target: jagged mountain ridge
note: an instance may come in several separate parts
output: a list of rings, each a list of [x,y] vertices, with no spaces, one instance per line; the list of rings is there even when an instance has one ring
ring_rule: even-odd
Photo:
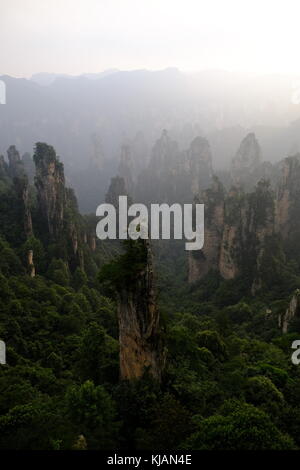
[[[21,157],[15,146],[10,146],[7,152],[8,158],[8,165],[2,155],[0,162],[1,166],[2,201],[1,215],[3,220],[1,233],[10,241],[17,245],[35,237],[39,237],[46,246],[53,245],[53,251],[52,255],[64,259],[68,264],[71,270],[75,270],[77,266],[84,270],[84,262],[86,255],[89,259],[88,251],[95,251],[96,237],[94,227],[91,232],[90,226],[79,213],[76,198],[73,191],[66,187],[63,164],[59,160],[53,148],[47,144],[37,143],[33,159],[35,166],[34,185],[31,185],[26,171],[33,163],[25,154],[25,161]],[[15,233],[11,233],[10,227],[11,219],[6,220],[7,214],[6,202],[10,197],[13,201],[13,205],[19,210],[18,227]]]
[[[205,240],[203,250],[196,254],[189,254],[189,281],[194,282],[206,276],[210,270],[215,270],[225,279],[235,279],[242,276],[247,276],[253,296],[259,291],[266,281],[264,277],[264,270],[272,258],[280,260],[281,267],[293,258],[299,264],[299,258],[296,254],[299,243],[299,211],[300,153],[292,157],[287,157],[274,168],[272,174],[277,176],[271,181],[264,178],[258,181],[254,188],[248,192],[242,185],[234,186],[227,190],[216,177],[212,187],[204,191],[197,197],[197,202],[205,203]],[[247,177],[246,170],[243,178]]]
[[[90,188],[92,180],[94,192],[99,181],[102,201],[107,190],[107,180],[116,173],[121,146],[134,139],[137,134],[143,134],[144,149],[140,149],[139,158],[145,167],[153,143],[163,128],[169,129],[171,139],[177,141],[181,149],[187,148],[192,140],[200,134],[210,142],[216,168],[226,167],[243,135],[250,131],[255,132],[260,142],[266,159],[275,161],[299,147],[299,135],[298,106],[291,102],[291,80],[280,77],[270,77],[270,86],[266,87],[268,77],[260,78],[239,77],[219,71],[187,75],[173,69],[154,72],[145,71],[117,72],[91,80],[86,77],[59,77],[47,86],[39,86],[35,81],[2,76],[7,88],[7,105],[0,107],[0,152],[4,152],[13,141],[22,153],[30,151],[37,140],[51,143],[63,157],[67,176],[79,197],[81,207],[86,211],[92,211],[95,205]],[[95,168],[102,168],[95,178]],[[85,180],[89,180],[90,185],[85,185]]]

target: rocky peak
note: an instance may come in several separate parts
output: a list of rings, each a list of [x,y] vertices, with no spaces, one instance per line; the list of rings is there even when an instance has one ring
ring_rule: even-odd
[[[200,253],[189,255],[189,280],[192,282],[202,278],[211,270],[217,270],[224,279],[232,279],[243,273],[252,273],[256,290],[260,282],[261,263],[268,237],[274,236],[275,230],[274,194],[268,181],[261,180],[251,193],[246,193],[239,187],[232,187],[227,194],[215,177],[212,187],[202,193],[201,202],[205,203],[205,236],[204,246]]]
[[[64,171],[63,164],[59,162],[53,147],[43,143],[37,143],[35,149],[34,160],[36,167],[36,173],[35,182],[38,192],[38,200],[41,212],[47,223],[50,235],[56,238],[61,233],[63,226],[66,198]]]
[[[232,161],[231,170],[232,178],[235,184],[243,184],[248,176],[249,178],[249,174],[253,173],[261,163],[261,152],[259,144],[254,133],[249,133],[242,141],[238,150],[235,156]]]
[[[9,165],[8,170],[9,168],[9,175],[13,178],[17,177],[20,178],[25,177],[25,172],[21,158],[19,153],[14,145],[11,145],[7,151],[7,153]]]
[[[33,235],[32,219],[31,214],[29,199],[29,185],[28,178],[19,153],[14,145],[11,145],[7,151],[8,158],[9,164],[7,174],[12,178],[14,186],[18,199],[20,200],[23,207],[22,214],[25,236],[29,237]],[[6,171],[7,166],[3,160],[0,165]]]
[[[135,241],[129,240],[127,250],[125,255],[126,269],[128,269],[128,261],[132,261],[130,265],[131,272],[126,275],[126,283],[123,279],[118,291],[119,300],[118,305],[120,354],[120,373],[122,379],[133,379],[141,377],[146,369],[156,380],[160,381],[165,361],[165,353],[163,345],[159,311],[157,307],[155,284],[151,248],[148,240],[139,240]]]

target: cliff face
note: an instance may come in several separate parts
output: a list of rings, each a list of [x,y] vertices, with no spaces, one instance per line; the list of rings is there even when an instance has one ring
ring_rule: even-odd
[[[27,238],[31,237],[33,234],[33,227],[31,213],[29,198],[29,189],[28,180],[27,178],[24,178],[20,179],[15,179],[15,185],[20,198],[22,200],[24,209],[23,214],[24,228],[25,234]]]
[[[251,274],[252,282],[251,291],[253,296],[263,286],[263,280],[264,258],[269,254],[271,242],[276,236],[276,218],[274,193],[270,186],[269,182],[263,180],[258,183],[255,191],[250,195],[249,200],[250,211],[249,212],[249,223],[247,231],[247,236],[246,243],[244,247],[244,256],[248,255],[248,261],[245,267]],[[275,252],[272,255],[277,256]]]
[[[126,251],[119,259],[114,267],[114,278],[117,272],[118,280],[115,285],[117,293],[118,301],[119,340],[120,348],[120,375],[122,379],[127,380],[138,378],[147,370],[156,380],[160,381],[165,361],[165,356],[160,323],[160,316],[157,306],[151,247],[148,240],[130,240],[125,243]],[[110,187],[106,195],[106,202],[114,205],[118,213],[119,201],[119,195],[128,195],[124,179],[118,176],[111,179]],[[133,201],[128,196],[128,205]],[[117,219],[117,228],[119,228]]]
[[[84,270],[84,259],[83,246],[88,243],[92,251],[95,251],[96,246],[95,233],[90,233],[78,211],[77,200],[73,190],[65,187],[64,167],[59,161],[52,146],[42,143],[37,143],[35,149],[34,160],[36,168],[36,172],[35,183],[37,190],[38,214],[41,220],[45,222],[51,243],[55,243],[59,252],[59,256],[68,260],[69,267],[74,270],[78,265]]]
[[[159,312],[157,307],[154,283],[154,279],[151,248],[148,241],[142,241],[138,241],[140,255],[142,252],[142,261],[137,268],[134,280],[131,284],[123,285],[119,290],[118,318],[119,322],[120,364],[120,374],[122,379],[132,379],[141,377],[146,369],[156,380],[160,381],[165,361],[165,355],[161,333]]]
[[[206,190],[202,192],[199,202],[204,203],[205,207],[205,240],[203,249],[199,252],[193,251],[189,252],[188,262],[189,268],[189,282],[194,282],[205,276],[211,269],[216,270],[218,269],[219,260],[221,247],[222,235],[224,224],[224,191],[223,187],[217,178],[215,178],[211,189]]]
[[[22,211],[23,225],[26,238],[27,238],[33,235],[33,230],[31,212],[29,198],[29,184],[27,175],[22,161],[20,155],[15,146],[10,146],[7,152],[8,160],[8,167],[3,166],[3,168],[6,168],[7,173],[13,181],[17,196],[22,206]]]
[[[298,288],[294,293],[292,297],[289,305],[287,309],[283,314],[279,315],[278,320],[279,326],[282,330],[283,333],[287,333],[290,322],[296,317],[300,317],[300,291]]]
[[[221,248],[218,263],[219,272],[224,279],[232,279],[238,274],[240,267],[239,268],[238,257],[239,253],[242,248],[243,227],[245,222],[245,207],[243,193],[235,188],[232,188],[224,202],[224,224],[221,233]]]
[[[66,187],[63,166],[59,161],[53,148],[45,143],[37,143],[35,148],[34,159],[28,154],[21,157],[15,146],[11,146],[7,152],[8,160],[0,155],[0,182],[1,202],[0,206],[1,234],[12,246],[17,246],[22,250],[24,267],[30,276],[34,277],[36,272],[40,274],[46,273],[49,267],[49,263],[53,258],[63,260],[71,275],[78,267],[88,275],[95,276],[102,255],[93,254],[99,245],[96,239],[96,216],[80,216],[76,197],[73,190]],[[36,174],[35,183],[36,189],[30,185],[27,171],[29,167],[31,178]],[[49,257],[43,256],[49,248]],[[35,168],[31,168],[34,163]]]
[[[246,272],[253,277],[254,291],[259,284],[260,261],[264,253],[264,249],[267,239],[275,233],[275,221],[274,196],[268,182],[260,181],[252,193],[248,194],[237,188],[233,188],[227,193],[223,190],[212,189],[204,192],[200,201],[205,204],[205,237],[204,246],[199,255],[189,255],[189,281],[193,282],[202,278],[211,270],[217,270],[224,279],[233,279]]]
[[[276,229],[282,236],[285,240],[295,228],[298,227],[298,218],[297,214],[299,213],[300,206],[298,202],[299,198],[300,168],[300,156],[298,153],[296,156],[287,158],[280,164],[281,168],[281,174],[277,190],[276,199]]]
[[[246,275],[252,282],[251,290],[253,295],[262,287],[264,281],[262,273],[266,271],[265,260],[277,257],[280,263],[285,263],[284,259],[291,259],[300,263],[300,154],[285,159],[271,171],[277,176],[273,181],[273,186],[265,179],[260,180],[252,191],[246,192],[242,186],[233,187],[227,192],[223,191],[217,198],[213,188],[202,193],[197,202],[205,203],[205,238],[203,250],[197,254],[189,254],[189,281],[193,282],[205,276],[209,270],[217,270],[224,279],[233,279],[240,275]],[[258,153],[249,152],[248,162],[251,168],[258,160]],[[253,136],[249,140],[253,144]]]
[[[38,201],[42,215],[45,217],[50,235],[56,238],[61,234],[63,228],[66,203],[65,182],[63,165],[58,161],[54,149],[46,144],[38,143],[35,150],[34,160],[36,167],[36,174],[35,183],[38,193]]]

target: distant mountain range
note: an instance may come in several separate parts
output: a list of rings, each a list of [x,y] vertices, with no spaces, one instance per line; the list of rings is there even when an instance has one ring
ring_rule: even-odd
[[[105,165],[113,175],[119,163],[121,145],[135,138],[137,134],[142,135],[146,149],[140,159],[147,159],[154,143],[161,134],[162,129],[167,129],[171,138],[177,141],[180,148],[186,148],[197,135],[207,138],[210,144],[215,167],[226,167],[231,160],[241,140],[249,132],[255,132],[261,146],[264,160],[276,161],[300,149],[300,106],[297,102],[297,89],[292,76],[269,76],[253,77],[221,71],[206,71],[187,74],[171,68],[154,72],[145,70],[129,71],[110,70],[99,74],[83,74],[78,77],[58,74],[36,74],[31,79],[13,78],[6,75],[0,77],[7,85],[7,105],[0,105],[0,154],[5,152],[9,145],[15,144],[21,153],[30,152],[37,141],[47,142],[55,147],[66,167],[66,173],[76,187],[81,172],[93,162],[100,169]]]

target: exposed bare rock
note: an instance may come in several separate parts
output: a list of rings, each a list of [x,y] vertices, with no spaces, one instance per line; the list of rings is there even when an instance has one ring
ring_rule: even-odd
[[[250,210],[249,225],[248,230],[247,245],[251,247],[250,251],[253,255],[255,260],[255,265],[253,271],[253,281],[251,289],[252,295],[255,295],[261,288],[263,284],[263,278],[262,269],[265,255],[269,250],[270,241],[274,236],[276,232],[276,223],[275,196],[268,181],[262,180],[257,184],[256,189],[249,198]],[[253,245],[251,246],[251,241]]]
[[[291,300],[289,305],[285,313],[281,315],[280,314],[278,319],[279,323],[279,326],[282,330],[283,333],[287,333],[290,322],[296,317],[300,317],[300,291],[298,288],[294,293]]]
[[[217,270],[224,279],[233,279],[246,272],[253,277],[253,292],[258,290],[261,285],[261,264],[269,238],[273,236],[275,231],[274,195],[268,182],[264,180],[258,183],[255,189],[252,193],[247,194],[239,188],[232,188],[227,195],[215,180],[213,188],[203,192],[201,200],[205,205],[205,238],[203,250],[198,254],[189,254],[189,281],[193,282],[202,278],[211,270]]]
[[[25,234],[27,238],[33,235],[32,219],[31,214],[29,199],[29,185],[28,178],[23,165],[20,155],[15,146],[10,146],[7,152],[9,164],[8,167],[8,173],[13,180],[14,185],[19,199],[22,201],[23,209],[22,213],[24,230]],[[5,164],[4,159],[1,165]]]
[[[211,270],[218,269],[222,237],[224,226],[224,190],[221,184],[217,178],[214,178],[213,185],[211,189],[203,191],[199,199],[194,202],[204,203],[205,207],[205,233],[203,249],[199,253],[193,251],[189,252],[189,282],[192,283],[202,278]]]
[[[134,282],[128,283],[120,288],[119,293],[118,317],[119,321],[120,365],[120,374],[122,379],[132,379],[141,377],[146,369],[156,380],[160,381],[165,362],[165,355],[161,332],[159,311],[157,307],[151,249],[148,241],[144,240],[136,241],[139,253],[142,257],[134,275]]]
[[[22,199],[24,207],[24,228],[25,234],[27,238],[31,237],[33,234],[33,229],[31,212],[29,200],[29,189],[27,179],[26,180],[23,186],[21,194]]]
[[[224,279],[232,279],[236,277],[239,271],[236,263],[235,262],[233,253],[236,249],[237,235],[237,227],[233,226],[225,225],[222,240],[220,256],[219,267],[219,271],[221,275]]]
[[[69,269],[72,271],[78,266],[84,271],[84,255],[83,251],[84,223],[79,213],[77,200],[73,190],[65,186],[64,166],[57,157],[54,148],[44,143],[37,143],[35,149],[34,160],[36,167],[36,172],[35,183],[37,190],[38,212],[41,222],[47,226],[48,232],[46,242],[50,241],[56,243],[68,262]]]
[[[65,181],[63,164],[58,160],[54,148],[45,144],[37,143],[34,158],[36,169],[36,175],[35,182],[38,192],[38,200],[42,214],[47,222],[48,228],[50,235],[56,238],[60,235],[64,224],[64,217],[66,202]]]
[[[296,205],[298,200],[300,171],[300,154],[298,154],[293,157],[287,157],[281,164],[281,176],[278,187],[276,201],[276,231],[285,239],[286,239],[295,226],[296,221],[293,217],[293,209]]]
[[[27,261],[28,265],[28,269],[30,277],[35,277],[36,271],[35,273],[35,268],[33,260],[33,250],[29,250],[28,252]]]
[[[232,279],[238,275],[240,268],[238,264],[238,253],[241,249],[241,244],[242,242],[241,237],[243,232],[242,225],[245,220],[245,213],[243,193],[235,187],[232,187],[224,202],[224,224],[222,232],[222,239],[218,266],[221,276],[225,279]]]

